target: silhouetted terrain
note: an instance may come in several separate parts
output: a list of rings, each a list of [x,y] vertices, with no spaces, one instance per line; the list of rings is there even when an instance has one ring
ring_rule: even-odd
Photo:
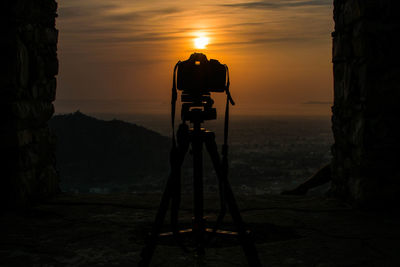
[[[57,136],[57,167],[60,172],[62,190],[69,191],[107,193],[111,191],[126,192],[161,191],[169,172],[169,151],[171,139],[146,128],[153,129],[167,135],[171,132],[167,116],[143,118],[131,117],[123,117],[127,122],[119,120],[109,120],[115,116],[101,116],[107,120],[100,120],[77,112],[72,114],[55,116],[50,122],[50,126]],[[230,167],[229,179],[235,190],[247,194],[280,193],[281,190],[293,187],[302,182],[330,160],[330,148],[332,137],[330,131],[330,121],[324,118],[268,118],[246,117],[233,119],[230,134],[230,153],[229,157]],[[216,177],[207,153],[204,153],[204,182],[206,191],[213,192],[217,190]],[[190,153],[187,153],[182,171],[183,190],[189,193],[192,189],[192,158]],[[219,123],[212,121],[205,124],[208,129],[216,130],[219,150],[223,133]],[[134,123],[140,123],[147,128],[138,126]]]
[[[169,169],[168,154],[170,143],[169,139],[155,132],[136,125],[118,120],[105,121],[96,119],[83,114],[78,111],[72,114],[54,116],[49,123],[50,127],[57,137],[57,147],[56,151],[57,161],[57,167],[60,173],[62,189],[68,191],[72,190],[101,192],[105,190],[120,191],[126,186],[144,182],[148,185],[164,179]]]

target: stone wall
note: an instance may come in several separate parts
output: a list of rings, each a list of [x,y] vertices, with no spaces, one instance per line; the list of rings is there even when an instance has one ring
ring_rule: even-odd
[[[9,207],[22,206],[58,192],[58,179],[56,170],[54,153],[55,141],[48,128],[47,123],[54,111],[52,102],[55,98],[56,82],[55,76],[58,72],[57,45],[58,32],[55,28],[55,21],[57,5],[54,0],[2,0],[0,6],[2,21],[2,35],[0,47],[1,58],[0,85],[0,105],[1,127],[0,146],[2,166],[0,178],[0,192],[1,204]]]
[[[400,174],[399,170],[400,136],[400,119],[399,115],[400,101],[400,41],[400,4],[398,0],[334,0],[334,11],[335,29],[333,36],[334,90],[334,102],[332,119],[335,142],[332,148],[333,156],[332,168],[333,174],[332,193],[364,206],[388,205],[400,197]]]

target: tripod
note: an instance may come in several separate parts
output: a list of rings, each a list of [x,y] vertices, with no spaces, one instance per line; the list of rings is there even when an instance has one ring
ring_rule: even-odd
[[[172,234],[176,239],[179,245],[186,249],[181,242],[181,236],[188,233],[192,234],[195,246],[195,252],[199,255],[204,255],[207,242],[206,235],[213,237],[217,234],[220,235],[233,235],[237,236],[246,256],[249,266],[254,267],[261,266],[255,246],[251,238],[250,233],[246,228],[242,219],[232,190],[227,178],[227,144],[223,145],[223,156],[222,163],[220,158],[215,140],[215,134],[200,127],[204,117],[203,110],[199,109],[190,110],[190,120],[193,124],[193,128],[189,129],[188,125],[184,121],[181,123],[177,132],[177,145],[172,148],[170,157],[171,171],[156,216],[152,231],[146,245],[142,251],[139,266],[149,266],[150,262],[155,250],[160,233],[168,208],[171,201],[171,216]],[[202,155],[203,151],[203,144],[204,144],[213,164],[218,179],[221,208],[214,229],[206,228],[203,216],[203,159]],[[178,214],[181,198],[181,166],[191,143],[193,158],[193,191],[194,198],[193,207],[193,224],[192,229],[179,231],[178,226]],[[237,232],[220,231],[218,228],[222,221],[228,208],[237,230]]]

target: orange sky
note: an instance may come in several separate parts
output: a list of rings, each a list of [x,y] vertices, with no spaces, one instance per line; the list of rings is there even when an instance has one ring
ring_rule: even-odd
[[[179,60],[186,60],[193,51],[205,53],[210,58],[214,58],[229,66],[231,75],[231,91],[237,103],[234,113],[241,114],[282,115],[304,114],[309,115],[329,115],[333,91],[331,56],[331,39],[330,34],[333,30],[332,9],[332,0],[285,0],[243,1],[176,1],[154,0],[135,1],[119,0],[69,0],[59,2],[57,26],[60,31],[59,44],[60,73],[58,77],[56,112],[65,112],[79,109],[84,112],[165,113],[169,111],[169,104],[173,66]],[[208,36],[210,43],[204,50],[195,49],[193,39],[200,35]],[[216,99],[221,102],[221,95]]]

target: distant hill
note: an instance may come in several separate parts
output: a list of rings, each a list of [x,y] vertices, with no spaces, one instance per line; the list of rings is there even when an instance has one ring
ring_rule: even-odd
[[[170,144],[170,139],[155,132],[134,124],[116,120],[106,121],[93,118],[78,111],[71,114],[55,115],[48,124],[57,137],[57,146],[56,150],[57,166],[60,173],[62,188],[67,191],[75,189],[85,191],[95,187],[102,188],[106,187],[112,190],[121,191],[118,187],[144,183],[158,187],[168,174],[169,167],[168,160]]]

